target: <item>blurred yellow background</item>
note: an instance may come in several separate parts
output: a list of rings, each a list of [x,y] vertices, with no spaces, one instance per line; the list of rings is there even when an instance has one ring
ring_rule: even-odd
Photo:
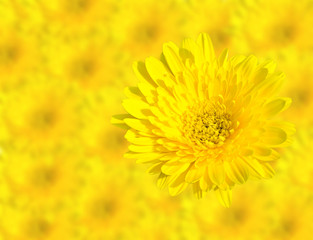
[[[313,224],[313,162],[312,158],[313,124],[313,0],[171,0],[166,1],[136,0],[0,0],[0,157],[0,240],[63,240],[80,239],[84,240],[129,239],[232,239],[236,240],[273,239],[311,239]],[[251,181],[234,189],[233,205],[228,209],[223,208],[211,194],[198,201],[189,193],[176,197],[170,197],[166,190],[156,188],[155,177],[147,174],[144,167],[122,157],[127,150],[127,144],[124,138],[125,131],[109,124],[112,114],[123,112],[121,102],[124,97],[123,90],[126,86],[136,85],[137,81],[131,68],[133,62],[149,56],[160,56],[163,42],[172,41],[178,45],[186,37],[195,37],[202,32],[209,33],[218,55],[224,48],[229,48],[231,54],[253,54],[262,59],[272,58],[286,75],[286,80],[280,94],[293,98],[293,104],[283,117],[296,124],[297,132],[293,145],[282,153],[283,157],[275,164],[276,176],[269,181],[255,182]]]

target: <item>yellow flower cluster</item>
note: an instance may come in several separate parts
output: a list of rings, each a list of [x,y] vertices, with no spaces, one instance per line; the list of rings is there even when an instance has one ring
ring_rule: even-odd
[[[312,180],[313,170],[310,147],[313,142],[312,127],[313,45],[313,5],[311,0],[296,1],[288,0],[174,0],[164,1],[142,0],[133,1],[121,0],[1,0],[0,5],[0,234],[0,240],[37,240],[162,239],[310,239],[313,220]],[[272,74],[275,66],[266,59],[271,58],[278,63],[277,69],[287,75],[281,92],[264,102],[258,101],[258,108],[282,95],[294,99],[288,111],[282,112],[279,122],[290,121],[296,124],[297,134],[291,147],[282,153],[281,160],[269,163],[263,159],[262,166],[267,166],[265,174],[271,173],[270,166],[275,165],[278,174],[270,181],[247,182],[244,187],[236,186],[232,206],[223,209],[215,198],[209,194],[198,201],[187,188],[184,194],[173,197],[165,190],[158,189],[153,178],[144,172],[145,166],[135,164],[135,160],[122,158],[128,145],[124,137],[125,131],[110,124],[111,116],[123,111],[122,101],[124,97],[123,88],[137,85],[138,81],[131,68],[133,61],[141,61],[151,55],[149,66],[156,65],[164,42],[173,41],[177,46],[188,37],[195,39],[201,32],[209,34],[217,56],[221,56],[221,64],[236,66],[235,62],[243,59],[228,60],[223,48],[229,48],[230,56],[254,54]],[[242,126],[230,120],[231,103],[216,95],[212,105],[201,102],[191,106],[181,114],[179,129],[186,132],[185,140],[199,148],[205,145],[226,145],[225,140],[234,137],[233,132]],[[155,162],[149,173],[160,173],[160,168],[175,175],[175,161],[164,166],[164,162]],[[139,140],[146,144],[130,144],[130,149],[142,151],[150,147],[144,141],[151,141],[150,135]],[[250,129],[256,126],[272,129],[276,126],[264,126],[261,112]],[[233,181],[219,182],[222,189],[240,181],[239,175],[232,175]],[[131,87],[125,89],[126,96],[139,99],[137,88]],[[172,142],[158,142],[160,151],[164,146],[173,147]],[[150,68],[152,77],[163,73]],[[194,166],[187,157],[183,167]],[[212,182],[202,180],[202,186],[206,189]],[[190,171],[189,180],[197,178],[196,172]],[[129,132],[126,137],[133,140],[136,132]],[[143,105],[138,105],[133,114],[143,114],[139,110]],[[164,109],[172,107],[165,100],[172,101],[164,98]],[[124,105],[142,104],[124,100]],[[199,187],[196,183],[193,191],[200,194]],[[163,185],[165,178],[159,177],[158,184]],[[141,84],[142,89],[151,90],[148,86]],[[229,96],[237,92],[227,89]],[[221,77],[231,72],[221,71]],[[237,100],[245,102],[239,93]],[[181,145],[182,153],[186,154],[187,150]],[[252,150],[257,151],[255,139]],[[246,62],[253,63],[255,59],[249,58]],[[210,148],[211,154],[217,154],[214,149]],[[171,70],[176,67],[169,61]],[[284,106],[290,104],[283,98]],[[254,135],[253,130],[244,133]],[[172,51],[169,47],[165,55]],[[160,88],[159,95],[164,96]],[[239,153],[240,149],[232,149]]]

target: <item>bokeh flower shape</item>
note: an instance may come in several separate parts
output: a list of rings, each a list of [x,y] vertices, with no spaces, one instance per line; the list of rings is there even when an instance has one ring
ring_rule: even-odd
[[[274,174],[271,162],[279,158],[279,154],[275,149],[289,145],[290,137],[294,132],[294,128],[292,124],[285,122],[272,120],[274,116],[288,108],[292,99],[279,97],[276,94],[284,78],[284,74],[275,71],[275,64],[271,61],[259,63],[255,56],[235,56],[229,59],[227,50],[224,50],[220,56],[216,58],[210,37],[206,34],[200,34],[197,40],[185,39],[180,48],[171,42],[164,44],[160,60],[152,57],[147,58],[144,62],[135,62],[134,67],[135,74],[139,80],[138,87],[130,87],[125,90],[128,98],[124,100],[123,105],[128,114],[118,115],[113,118],[113,123],[127,128],[126,139],[131,143],[125,157],[137,159],[137,163],[147,163],[151,165],[148,172],[152,174],[159,174],[157,184],[161,187],[168,186],[170,195],[176,196],[186,189],[188,185],[192,185],[194,194],[200,199],[207,191],[214,190],[224,206],[229,207],[231,203],[231,191],[235,184],[244,184],[249,178],[256,179],[271,178]]]

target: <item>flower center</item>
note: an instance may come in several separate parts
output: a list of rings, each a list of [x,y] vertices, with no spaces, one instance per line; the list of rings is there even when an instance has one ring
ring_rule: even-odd
[[[197,145],[204,145],[208,147],[217,147],[221,146],[234,130],[232,128],[231,115],[226,110],[225,105],[219,102],[214,103],[206,103],[198,104],[192,107],[185,111],[182,117],[183,127],[183,131],[185,135],[189,140]]]

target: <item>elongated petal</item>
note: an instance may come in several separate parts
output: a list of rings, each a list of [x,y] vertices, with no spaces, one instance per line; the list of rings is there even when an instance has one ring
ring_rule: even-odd
[[[176,74],[183,71],[184,67],[184,66],[178,55],[178,53],[174,50],[175,46],[174,44],[170,43],[166,44],[164,44],[163,51],[163,53],[170,68],[170,70],[174,73],[172,74]]]
[[[185,171],[189,166],[191,164],[187,163],[183,163],[176,160],[172,161],[170,161],[165,163],[162,167],[162,172],[167,175],[175,175]]]
[[[149,174],[157,174],[161,173],[161,168],[163,164],[163,162],[159,162],[157,163],[152,165],[147,171]]]
[[[185,181],[189,183],[193,183],[200,180],[201,176],[203,175],[204,169],[204,168],[200,167],[202,168],[197,167],[194,163],[191,168],[188,171],[186,175]]]
[[[161,189],[162,189],[167,185],[169,178],[169,176],[164,174],[165,173],[160,173],[160,175],[158,177],[157,182],[157,186]]]
[[[232,200],[232,191],[230,189],[224,190],[217,189],[215,192],[216,193],[219,200],[221,204],[225,207],[229,208],[231,204]]]
[[[262,142],[271,146],[277,146],[283,143],[287,140],[287,136],[286,132],[279,128],[275,127],[267,127],[265,132],[263,133],[262,138]]]
[[[156,83],[153,80],[148,73],[144,63],[142,62],[134,62],[133,67],[134,72],[137,78],[142,82],[144,82],[148,84],[152,87],[157,87]]]
[[[225,171],[230,180],[238,184],[242,184],[247,181],[249,174],[249,173],[248,169],[246,165],[242,160],[238,159],[234,159],[234,161],[233,162],[229,162],[225,161],[224,163]]]
[[[152,132],[150,131],[154,128],[149,121],[136,119],[132,118],[126,118],[124,121],[128,126],[139,131],[144,132]]]
[[[199,182],[195,183],[193,185],[193,194],[195,195],[197,199],[201,199],[203,196],[203,192],[201,188],[200,187]]]
[[[124,121],[125,118],[133,117],[129,114],[118,114],[120,115],[116,115],[112,116],[111,120],[111,124],[112,124],[121,128],[128,130],[130,128]]]
[[[184,181],[186,173],[186,172],[172,178],[169,183],[169,192],[171,196],[175,196],[179,194],[187,188],[188,185],[189,184]]]
[[[210,178],[212,182],[218,186],[223,184],[225,179],[225,172],[224,167],[222,163],[213,163],[209,166],[208,171],[208,173]]]
[[[135,117],[139,119],[147,119],[150,114],[151,116],[151,111],[148,109],[150,108],[149,104],[146,103],[140,100],[132,99],[125,99],[123,102],[123,106],[128,113]]]
[[[264,108],[264,112],[265,116],[272,117],[288,108],[292,102],[290,98],[280,98],[273,100],[265,105]]]
[[[197,42],[203,51],[204,58],[209,62],[213,62],[213,61],[215,58],[215,54],[212,42],[210,38],[207,34],[201,33],[203,34],[200,34],[197,40]]]

